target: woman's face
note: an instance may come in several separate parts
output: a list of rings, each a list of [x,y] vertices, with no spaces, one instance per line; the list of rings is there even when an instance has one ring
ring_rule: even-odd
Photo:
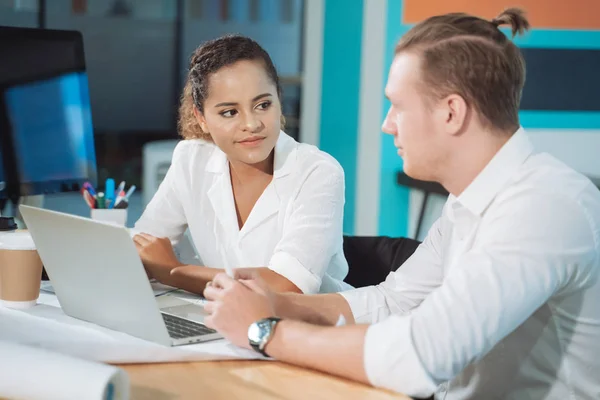
[[[249,164],[255,164],[263,161],[268,158],[276,143],[280,132],[281,108],[276,86],[269,77],[261,61],[241,61],[221,69],[209,76],[208,95],[204,102],[204,113],[196,112],[196,116],[203,130],[211,135],[214,142],[227,156],[230,161],[237,161]]]

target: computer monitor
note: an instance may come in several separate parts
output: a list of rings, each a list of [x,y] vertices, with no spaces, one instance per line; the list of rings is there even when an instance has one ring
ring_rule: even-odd
[[[0,154],[2,166],[0,173],[5,175],[5,196],[11,198],[64,191],[77,191],[86,180],[96,185],[97,174],[88,84],[84,58],[82,37],[80,32],[39,29],[0,27],[0,111]]]
[[[0,147],[0,200],[6,198],[6,180],[4,170],[2,153],[2,149]]]

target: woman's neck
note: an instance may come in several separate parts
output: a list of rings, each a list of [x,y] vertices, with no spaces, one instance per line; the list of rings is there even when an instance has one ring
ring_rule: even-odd
[[[269,156],[265,160],[255,164],[249,164],[238,161],[229,161],[231,177],[236,179],[241,183],[253,180],[259,178],[271,178],[274,170],[274,149]]]

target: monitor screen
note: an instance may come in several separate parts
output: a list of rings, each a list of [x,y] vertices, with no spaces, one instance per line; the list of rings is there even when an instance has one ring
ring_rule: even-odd
[[[86,181],[96,182],[96,162],[88,83],[81,34],[77,32],[39,29],[0,27],[0,108],[0,152],[4,152],[4,160],[0,162],[3,167],[9,196],[18,195],[22,196],[76,190]]]
[[[73,72],[60,75],[56,77],[10,87],[5,92],[5,105],[12,134],[16,165],[22,191],[31,192],[69,190],[76,186],[95,172],[96,165],[87,77],[85,72]]]
[[[6,185],[6,179],[4,171],[3,160],[2,153],[2,149],[0,146],[0,199],[2,199],[6,198],[6,191],[5,193]],[[0,208],[0,212],[2,211]]]

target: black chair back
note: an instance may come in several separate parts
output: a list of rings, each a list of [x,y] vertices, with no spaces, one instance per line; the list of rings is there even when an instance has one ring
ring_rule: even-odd
[[[370,237],[366,236],[344,236],[343,248],[345,256],[349,265],[349,272],[344,281],[356,288],[378,284],[384,281],[389,273],[396,270],[414,253],[420,242],[409,238],[393,238],[385,236]]]

